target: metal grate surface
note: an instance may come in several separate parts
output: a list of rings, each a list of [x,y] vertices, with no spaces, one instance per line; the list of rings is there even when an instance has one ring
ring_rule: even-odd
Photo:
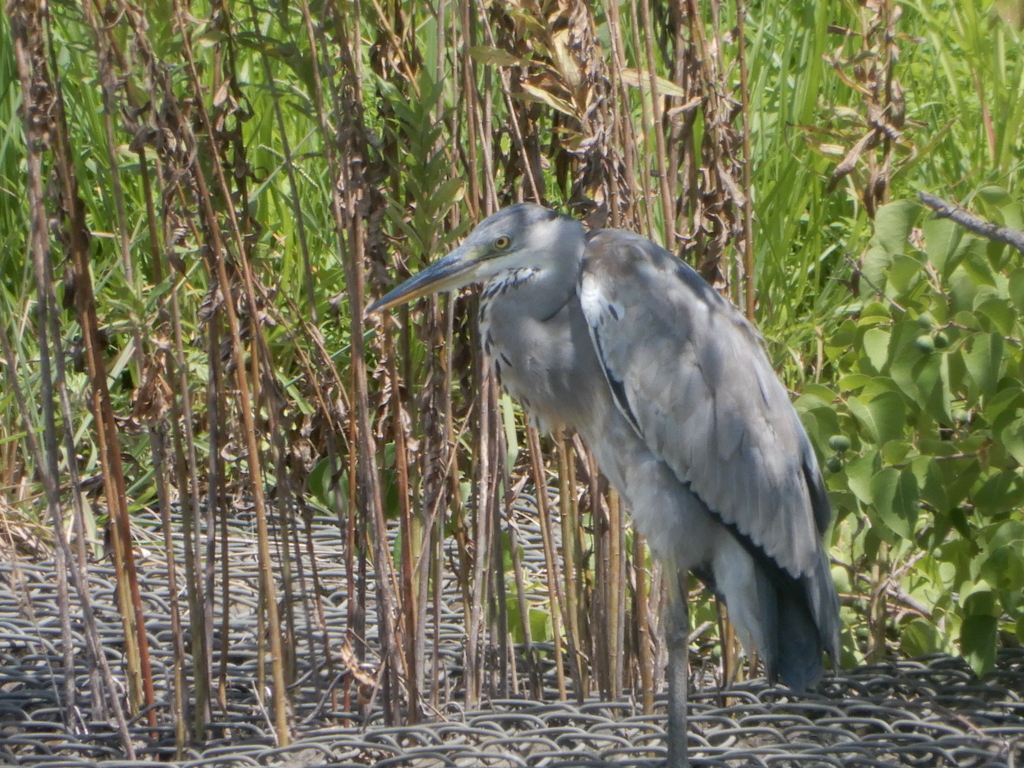
[[[257,695],[256,631],[257,577],[255,541],[243,515],[230,539],[232,591],[227,710],[216,713],[211,739],[174,764],[174,725],[166,723],[156,730],[133,724],[140,764],[161,761],[180,766],[419,766],[652,766],[664,761],[664,697],[658,699],[655,713],[646,716],[635,701],[569,703],[557,701],[551,673],[546,676],[545,701],[491,699],[481,709],[467,711],[445,694],[458,689],[465,629],[456,585],[451,581],[440,622],[439,667],[435,678],[446,703],[427,725],[386,728],[377,709],[359,727],[327,706],[330,681],[318,675],[305,648],[304,611],[297,605],[299,681],[294,690],[299,734],[288,748],[275,748],[272,727]],[[1001,651],[995,672],[978,682],[962,661],[943,657],[862,668],[825,680],[814,694],[797,698],[755,681],[722,692],[714,689],[691,692],[690,762],[697,766],[1024,766],[1024,649]],[[90,723],[88,733],[74,735],[66,730],[58,696],[62,660],[52,562],[0,564],[0,765],[131,767],[123,758],[117,733],[108,723]],[[139,566],[158,695],[167,698],[173,671],[168,581],[153,520],[142,519]],[[339,638],[346,621],[344,551],[336,523],[323,518],[315,523],[314,539],[328,625]],[[115,609],[112,570],[98,565],[91,569],[91,589],[106,653],[117,674],[121,672],[120,623]],[[527,544],[524,561],[527,568],[544,568],[532,514],[516,521]],[[76,635],[80,710],[90,711],[83,642]]]

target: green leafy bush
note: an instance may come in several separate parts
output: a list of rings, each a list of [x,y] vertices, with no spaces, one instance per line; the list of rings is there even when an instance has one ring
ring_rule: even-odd
[[[1014,249],[969,234],[947,219],[926,218],[916,202],[897,200],[879,209],[874,233],[852,288],[856,293],[823,349],[832,385],[808,384],[796,405],[826,462],[825,473],[837,515],[834,542],[854,576],[837,579],[854,600],[884,595],[896,605],[889,615],[898,628],[903,653],[956,652],[951,639],[959,638],[960,651],[979,674],[992,666],[1000,637],[1024,639],[1024,391],[1021,344],[1024,307],[1024,270]],[[978,197],[990,217],[1016,229],[1024,225],[1024,210],[1004,190],[987,188]],[[847,650],[859,658],[861,636],[873,629],[862,625],[849,630]]]

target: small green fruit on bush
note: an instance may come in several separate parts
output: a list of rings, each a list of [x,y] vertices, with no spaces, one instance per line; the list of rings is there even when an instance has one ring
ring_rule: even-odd
[[[928,354],[934,351],[938,345],[929,334],[922,334],[915,340],[915,344],[922,353]]]
[[[833,451],[841,452],[850,448],[851,442],[849,438],[846,435],[838,434],[829,438],[829,446]]]

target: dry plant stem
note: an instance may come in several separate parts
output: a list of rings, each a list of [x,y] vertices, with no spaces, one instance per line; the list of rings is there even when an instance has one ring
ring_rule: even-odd
[[[479,219],[482,199],[479,182],[479,173],[477,153],[479,130],[477,123],[478,109],[476,98],[475,73],[475,65],[470,53],[474,41],[473,28],[473,17],[470,10],[471,0],[459,0],[459,20],[462,26],[461,65],[461,89],[458,96],[463,102],[466,116],[466,156],[467,164],[466,173],[469,184],[469,193],[467,199],[470,215],[475,219]]]
[[[52,378],[50,374],[47,334],[44,327],[40,332],[42,381],[45,392],[49,390],[49,399],[44,401],[44,438],[45,456],[41,451],[27,417],[29,410],[16,375],[16,361],[5,332],[0,331],[0,341],[13,393],[25,424],[27,445],[40,472],[55,533],[56,552],[55,556],[58,582],[58,605],[64,648],[73,651],[71,640],[64,637],[65,628],[70,636],[70,608],[67,576],[69,572],[81,604],[88,662],[98,668],[126,755],[133,760],[134,748],[121,701],[122,689],[114,679],[102,647],[88,585],[89,581],[84,556],[76,565],[63,532],[57,476],[56,426],[52,408]],[[79,721],[67,724],[76,732],[86,732],[75,705],[74,663],[65,658],[65,710],[79,717]],[[57,380],[65,422],[70,424],[70,410],[61,353],[56,356]],[[76,467],[70,463],[71,484],[78,528],[83,531],[80,484]],[[94,717],[106,717],[102,693],[94,684]],[[47,284],[51,286],[47,300],[38,302],[39,308],[47,310],[52,325],[52,307],[56,306],[51,283]],[[71,430],[65,430],[65,438],[70,442]],[[44,238],[42,242],[44,254],[48,247]],[[46,402],[50,403],[48,420]]]
[[[474,530],[477,548],[473,556],[466,652],[466,690],[467,704],[473,706],[479,702],[482,690],[485,661],[483,657],[485,645],[484,637],[487,614],[488,577],[491,573],[491,549],[493,545],[492,526],[494,518],[491,512],[493,463],[494,457],[493,416],[496,397],[494,382],[483,359],[477,354],[477,370],[481,383],[477,400],[479,407],[475,469],[474,474],[476,499],[473,506]]]
[[[334,680],[334,669],[329,628],[327,623],[323,600],[323,589],[315,554],[312,523],[314,518],[308,508],[304,514],[306,554],[310,564],[311,578],[312,582],[316,623],[315,627],[320,633],[324,651],[324,669],[328,680]],[[317,691],[320,692],[321,685],[317,681]],[[334,700],[332,706],[335,710],[338,704]],[[320,675],[316,675],[319,682]]]
[[[621,76],[622,71],[626,68],[618,7],[614,2],[608,5],[608,14],[607,18],[612,59],[609,68],[610,91],[612,124],[610,130],[611,137],[621,148],[623,172],[626,188],[620,196],[617,185],[611,185],[616,194],[616,201],[612,208],[612,227],[623,227],[624,220],[632,222],[637,218],[634,206],[634,192],[638,187],[636,176],[636,161],[635,142],[626,141],[626,136],[635,136],[635,130],[627,111],[630,103],[628,89]]]
[[[154,465],[161,468],[157,476],[158,498],[168,571],[173,657],[173,692],[171,715],[175,724],[175,759],[182,759],[187,738],[186,718],[187,696],[184,667],[185,659],[177,581],[177,568],[173,545],[170,496],[167,486],[169,467],[167,458],[168,426],[165,418],[150,427],[151,449],[154,454]],[[165,272],[161,251],[161,237],[155,209],[148,162],[144,148],[137,149],[141,186],[145,196],[147,230],[149,235],[150,261],[154,284],[162,284]],[[162,352],[153,364],[171,368],[169,356]],[[167,300],[161,297],[158,301],[159,315],[165,316]],[[158,331],[163,335],[167,333],[166,320],[160,324]]]
[[[203,570],[200,523],[204,506],[197,475],[193,505],[183,510],[182,522],[188,590],[197,704],[194,725],[197,738],[203,738],[205,726],[212,718],[212,657],[206,629],[210,619],[206,611],[205,581],[202,577]],[[207,357],[209,364],[206,391],[207,430],[210,447],[207,462],[205,507],[220,506],[226,495],[223,491],[227,486],[225,461],[222,461],[222,451],[229,439],[229,431],[225,426],[231,422],[226,394],[232,389],[223,372],[221,336],[225,320],[224,309],[215,303],[207,336]],[[211,284],[217,283],[211,265],[207,263],[208,278]]]
[[[491,502],[492,521],[491,526],[492,543],[491,548],[492,573],[491,578],[493,585],[490,597],[490,615],[492,619],[491,642],[499,647],[497,669],[492,665],[488,665],[493,676],[497,672],[498,684],[490,686],[492,691],[497,690],[497,696],[508,698],[508,677],[510,650],[508,634],[507,597],[502,540],[502,509],[501,488],[505,489],[505,495],[511,501],[511,487],[505,458],[508,454],[503,430],[501,424],[500,408],[495,407],[494,414],[495,453],[494,462],[496,481]],[[513,513],[510,504],[506,509],[510,518]],[[495,385],[495,397],[497,400],[497,389]]]
[[[501,90],[509,113],[509,123],[521,162],[521,169],[529,184],[529,199],[540,202],[543,196],[543,191],[534,172],[535,164],[531,159],[524,138],[518,110],[515,101],[512,96],[510,75],[505,68],[501,68],[500,75]],[[492,32],[484,16],[484,29],[488,43],[492,48],[496,46]]]
[[[93,33],[102,84],[103,104],[103,117],[108,161],[110,165],[110,179],[115,205],[120,254],[126,282],[137,298],[142,301],[141,293],[135,285],[134,274],[129,242],[129,227],[126,215],[120,168],[117,156],[113,117],[118,112],[115,97],[117,86],[112,64],[115,54],[106,29],[101,29],[97,24],[92,3],[86,2],[82,7]],[[142,382],[156,371],[147,370],[146,355],[148,345],[144,337],[140,319],[133,314],[131,321],[131,331],[134,344],[133,358],[136,380]],[[145,426],[150,442],[159,499],[161,487],[165,477],[165,468],[161,462],[165,454],[158,442],[162,438],[154,431],[152,419],[146,419]],[[144,683],[146,690],[147,719],[150,726],[157,727],[157,712],[153,705],[152,680]],[[140,637],[140,657],[144,659],[148,656],[148,640]],[[137,615],[141,617],[141,599],[136,608]],[[151,673],[144,673],[144,678],[151,677]]]
[[[510,517],[509,524],[510,544],[517,600],[523,634],[523,653],[525,665],[531,696],[539,699],[542,695],[542,682],[537,666],[533,644],[529,604],[527,599],[522,560],[522,554],[519,542],[519,529],[514,520],[514,514],[510,502],[508,506]]]
[[[283,662],[286,685],[290,688],[295,680],[295,646],[297,641],[294,611],[296,596],[292,563],[293,555],[291,545],[291,490],[285,463],[286,448],[280,421],[280,405],[272,389],[268,394],[267,412],[270,441],[272,449],[270,458],[273,462],[277,485],[277,493],[273,503],[278,525],[277,548],[275,560],[279,566],[282,591],[281,603],[284,610],[285,641],[283,645]],[[311,664],[315,667],[314,649],[310,648]]]
[[[449,500],[449,476],[456,453],[447,438],[452,425],[447,421],[450,401],[450,377],[446,348],[438,355],[431,355],[427,364],[426,379],[428,383],[418,398],[423,407],[418,409],[418,417],[423,437],[419,463],[419,491],[418,516],[414,521],[417,557],[414,567],[416,590],[416,606],[415,669],[419,670],[419,679],[423,681],[423,696],[429,687],[431,706],[436,710],[440,703],[437,684],[439,671],[436,665],[439,659],[435,645],[434,676],[426,677],[426,644],[432,579],[436,590],[440,588],[440,577],[436,574],[438,557],[437,536],[440,510],[447,508]],[[424,326],[426,339],[443,338],[445,314],[440,311],[437,300],[432,300],[425,315]],[[405,381],[413,381],[410,333],[403,336],[403,359],[407,361]],[[434,634],[439,633],[438,621],[434,621]],[[405,331],[412,331],[411,323]]]
[[[332,3],[341,63],[341,84],[331,78],[330,84],[334,106],[334,121],[343,142],[337,147],[334,131],[327,124],[315,35],[307,1],[302,0],[301,7],[314,58],[315,103],[332,183],[331,210],[338,242],[339,258],[344,266],[351,318],[352,363],[351,370],[353,395],[356,411],[356,440],[351,444],[357,451],[357,480],[358,504],[371,523],[378,597],[377,605],[383,658],[385,662],[385,716],[390,723],[397,723],[400,716],[401,678],[405,672],[402,648],[408,639],[400,634],[396,613],[400,608],[391,560],[372,433],[365,353],[363,313],[365,288],[364,263],[366,255],[366,220],[364,207],[369,194],[362,172],[366,158],[366,130],[362,120],[361,68],[359,51],[354,48],[360,39],[360,4],[355,2],[350,15],[343,14],[336,3]],[[346,20],[352,28],[343,26]]]
[[[635,579],[635,607],[634,612],[637,641],[637,656],[641,686],[641,700],[643,713],[648,714],[654,710],[654,686],[652,674],[653,663],[648,622],[649,606],[649,593],[646,582],[646,551],[643,538],[639,533],[634,532],[633,545],[633,563]]]
[[[743,254],[744,282],[744,305],[746,318],[751,322],[755,321],[756,306],[754,249],[753,248],[753,223],[751,138],[750,134],[748,73],[745,30],[746,6],[745,0],[736,0],[737,19],[738,55],[740,70],[741,90],[740,95],[743,125],[742,132],[744,166],[743,171],[743,189],[745,196],[742,212],[743,216],[744,250]]]
[[[85,535],[76,535],[74,559],[64,539],[72,582],[79,594],[85,618],[87,659],[90,666],[90,684],[93,696],[93,714],[95,719],[104,719],[108,717],[103,691],[104,686],[110,699],[122,696],[122,691],[116,687],[104,654],[91,605],[91,597],[87,588],[82,592],[80,585],[88,585],[88,555],[86,549]],[[56,375],[54,380],[64,425],[74,424],[71,399],[67,383],[65,352],[61,343],[61,332],[58,315],[54,308],[58,305],[52,278],[46,285],[49,330],[53,348],[53,369]],[[77,462],[71,461],[65,465],[70,482],[72,514],[75,531],[82,532],[87,530],[84,507],[84,496]],[[75,455],[74,433],[71,429],[62,429],[65,455],[71,456]],[[54,467],[59,467],[59,457],[54,457]],[[49,350],[50,344],[41,343],[41,348]],[[48,257],[45,263],[52,263]]]
[[[96,436],[110,520],[110,531],[118,585],[117,596],[123,625],[131,708],[134,712],[148,706],[150,723],[155,726],[155,694],[133,550],[125,482],[117,429],[108,387],[93,286],[85,211],[78,192],[59,82],[56,82],[55,107],[56,168],[60,179],[64,201],[65,224],[75,271],[75,309],[82,330],[90,382],[90,407],[97,425]]]
[[[6,9],[9,16],[22,95],[22,119],[27,140],[26,173],[30,216],[28,240],[36,278],[38,325],[44,420],[44,456],[35,443],[32,424],[28,420],[28,408],[17,381],[14,356],[4,329],[0,335],[12,387],[25,423],[26,437],[43,481],[57,546],[58,601],[62,636],[65,652],[65,705],[73,712],[75,703],[73,647],[71,643],[68,569],[72,559],[63,532],[57,479],[59,471],[53,384],[50,362],[48,326],[57,324],[55,300],[50,272],[51,257],[47,233],[47,219],[43,195],[41,151],[47,130],[51,128],[49,109],[54,105],[37,103],[36,96],[51,98],[42,37],[43,10],[38,4],[12,1]],[[134,749],[116,686],[99,643],[86,572],[72,569],[71,573],[82,606],[91,659],[100,666],[126,755],[134,760]],[[59,348],[59,329],[52,342],[58,347],[57,364],[59,378],[63,379],[62,353]],[[72,468],[73,491],[78,494],[77,472]],[[80,729],[80,724],[68,723],[73,728]],[[66,436],[71,434],[69,420]]]
[[[150,433],[155,466],[163,468],[157,480],[158,503],[168,568],[168,588],[170,597],[171,629],[173,639],[174,662],[172,674],[173,686],[173,695],[170,712],[175,728],[175,759],[181,759],[186,745],[186,700],[184,666],[184,650],[181,643],[182,633],[180,610],[177,593],[177,578],[174,557],[173,533],[171,518],[171,505],[165,472],[167,467],[166,446],[166,432],[153,429]]]
[[[604,660],[609,658],[613,622],[608,574],[610,573],[610,544],[611,528],[608,521],[607,508],[600,490],[599,476],[592,458],[588,453],[580,453],[588,459],[588,491],[591,504],[591,522],[594,538],[594,622],[597,628],[593,635],[593,651],[600,695],[607,699],[612,699],[611,684]],[[578,452],[584,449],[576,434]]]
[[[39,331],[41,380],[43,385],[44,439],[47,449],[45,457],[40,450],[29,415],[30,411],[18,379],[16,358],[7,338],[6,328],[0,330],[0,341],[8,375],[8,384],[15,397],[24,424],[26,441],[31,455],[36,463],[43,482],[55,538],[55,568],[57,580],[57,598],[63,654],[63,710],[65,714],[65,725],[72,733],[84,732],[77,704],[77,693],[75,683],[74,648],[72,636],[68,571],[71,558],[64,537],[61,516],[59,491],[55,478],[57,474],[56,461],[58,455],[55,418],[53,406],[53,387],[46,329],[50,309],[46,300],[42,281],[37,280],[39,301],[37,310]],[[34,174],[39,168],[38,162],[29,159],[29,173]],[[38,239],[33,227],[30,237],[35,252]],[[34,211],[32,218],[33,226],[38,218]],[[30,199],[30,206],[35,209],[35,200]],[[35,258],[38,266],[43,259]]]
[[[579,588],[579,570],[581,554],[577,539],[578,525],[572,513],[572,506],[569,501],[570,490],[568,459],[564,439],[555,437],[558,456],[559,476],[559,514],[562,531],[562,557],[564,581],[565,611],[567,630],[567,643],[572,664],[570,668],[575,684],[577,700],[582,703],[587,692],[587,668],[582,654]],[[538,496],[548,493],[546,483],[537,487]]]
[[[225,608],[231,605],[230,590],[230,563],[227,558],[228,544],[229,482],[227,476],[227,461],[222,459],[222,452],[230,437],[228,413],[230,385],[224,375],[221,347],[221,335],[224,321],[223,309],[217,308],[209,330],[209,378],[207,388],[207,413],[209,444],[206,511],[219,510],[221,525],[222,606],[221,625],[223,633],[230,630],[230,611]],[[212,589],[208,595],[203,582],[196,585],[198,608],[196,619],[196,631],[202,634],[202,642],[194,651],[206,676],[203,681],[206,711],[204,717],[211,718],[213,690],[212,637],[205,629],[212,626],[212,614],[208,613],[206,606],[212,598]],[[216,695],[222,710],[227,708],[227,672],[228,654],[221,653]],[[194,519],[198,520],[201,511],[198,478],[196,478],[196,501],[193,509]],[[199,542],[198,534],[189,544],[198,553]],[[197,712],[196,723],[198,729],[200,718]]]
[[[278,88],[270,66],[269,58],[265,51],[261,51],[261,61],[266,85],[269,89],[279,136],[281,140],[285,167],[289,182],[290,195],[289,200],[291,204],[303,263],[304,283],[310,318],[315,326],[318,322],[318,314],[316,304],[316,296],[313,283],[313,271],[311,266],[304,215],[299,201],[298,184],[290,142],[285,127]],[[250,17],[253,29],[260,29],[255,2],[250,0]]]
[[[995,224],[973,214],[956,204],[947,202],[927,192],[919,191],[918,196],[923,203],[936,212],[936,216],[940,218],[949,218],[957,224],[973,233],[991,240],[1011,245],[1024,255],[1024,231],[1018,230]]]
[[[258,440],[256,434],[250,387],[245,371],[245,355],[241,339],[241,331],[226,265],[226,252],[203,172],[197,160],[194,164],[194,174],[199,200],[211,239],[211,269],[216,273],[218,286],[225,299],[223,303],[230,329],[232,354],[242,422],[242,431],[257,526],[257,547],[262,587],[269,626],[274,696],[275,727],[279,746],[287,746],[290,742],[288,704],[284,672],[282,639],[269,543],[269,536]],[[175,14],[178,27],[182,32],[183,48],[196,93],[202,92],[192,52],[183,11],[175,1]],[[199,110],[208,138],[212,142],[214,134],[203,100],[198,100]],[[230,200],[220,164],[213,163],[226,199]],[[231,218],[237,246],[241,246],[242,239],[237,230],[237,221],[232,214]],[[244,259],[243,248],[239,247],[235,258]],[[253,293],[249,289],[250,306],[254,306]],[[211,146],[210,151],[215,156],[216,150]]]
[[[651,17],[650,0],[640,0],[641,19],[645,35],[645,50],[653,117],[652,127],[655,135],[657,168],[660,186],[663,222],[663,241],[666,248],[673,251],[675,247],[674,214],[674,197],[672,193],[672,187],[666,162],[666,144],[664,132],[663,100],[659,93],[657,81],[657,72],[654,49],[655,37]]]
[[[195,423],[179,295],[182,285],[180,281],[170,293],[172,352],[168,354],[168,367],[172,372],[171,381],[176,383],[171,403],[172,438],[182,521],[186,572],[185,579],[189,604],[189,621],[192,634],[193,678],[196,691],[192,709],[194,737],[198,740],[205,738],[205,726],[211,717],[210,696],[210,670],[205,641],[203,609],[205,602],[199,593],[203,586],[197,577],[195,540],[191,533],[192,521],[200,519],[201,503]],[[210,409],[207,415],[210,448],[210,468],[208,474],[208,503],[216,503],[221,478],[219,457],[221,446],[218,436],[221,393],[219,329],[222,322],[219,308],[211,319],[209,344],[210,378],[207,386]],[[170,207],[175,199],[185,208],[184,193],[179,184],[174,189],[162,188],[165,212],[164,223],[164,242],[169,242],[168,232]],[[195,242],[201,242],[201,237],[193,217],[188,218]],[[223,585],[224,604],[228,606],[229,582],[225,577]],[[157,162],[157,179],[163,179],[159,156]],[[152,101],[158,102],[158,94],[151,90]],[[183,638],[179,636],[175,642],[184,648]],[[222,655],[222,671],[228,656]]]
[[[179,425],[185,420],[182,416],[180,385],[171,403],[171,422],[175,427],[172,433],[172,446],[174,453],[174,464],[177,477],[177,487],[181,495],[180,508],[185,563],[186,598],[189,608],[190,627],[193,633],[201,632],[197,620],[199,612],[195,605],[196,589],[194,555],[187,527],[194,515],[193,506],[198,495],[190,492],[190,476],[186,449],[182,440],[182,431]],[[194,738],[198,741],[204,737],[205,724],[209,716],[208,698],[203,698],[209,687],[204,681],[209,678],[204,671],[200,643],[193,643],[193,678],[196,691],[192,709]],[[179,635],[175,642],[184,651],[183,638]]]
[[[722,656],[722,671],[721,686],[730,687],[737,681],[740,664],[738,655],[735,651],[737,641],[737,637],[734,625],[729,619],[727,610],[723,601],[716,599],[716,610],[719,632],[723,649]],[[732,703],[733,699],[726,697],[724,701],[727,707]]]
[[[868,619],[869,638],[866,660],[870,663],[878,663],[884,660],[887,654],[886,637],[887,610],[886,603],[886,589],[889,579],[889,549],[887,544],[881,543],[875,560],[871,567],[871,588],[872,592],[869,598]]]
[[[319,628],[317,619],[311,607],[312,585],[307,577],[306,569],[303,563],[303,548],[299,528],[299,520],[293,505],[289,503],[289,510],[292,522],[290,526],[290,547],[294,553],[299,590],[299,599],[302,606],[305,640],[310,653],[309,663],[313,673],[313,684],[318,700],[322,692],[320,672],[322,665],[317,653],[316,638],[314,632]],[[288,482],[291,487],[294,479],[289,468],[284,469],[289,475]],[[293,681],[297,678],[293,669]],[[294,634],[298,638],[298,629]]]
[[[392,384],[390,401],[395,449],[395,465],[397,477],[401,547],[400,557],[401,569],[401,613],[404,624],[406,662],[406,682],[408,690],[407,712],[409,724],[418,723],[421,718],[422,669],[418,664],[417,649],[422,628],[418,621],[418,590],[415,585],[414,574],[414,561],[418,560],[419,552],[418,541],[414,541],[414,525],[410,496],[407,441],[396,359],[393,349],[390,314],[386,314],[383,321],[384,326],[382,336],[383,350]]]
[[[537,511],[541,529],[547,576],[553,639],[557,688],[560,700],[566,700],[565,676],[561,640],[561,606],[563,602],[561,595],[560,577],[552,532],[548,501],[546,490],[546,479],[538,432],[534,427],[528,426],[526,430],[529,450],[536,491]]]
[[[460,476],[453,468],[457,458],[457,441],[455,437],[452,398],[452,373],[451,352],[454,342],[454,301],[444,301],[443,319],[444,339],[441,361],[444,374],[442,403],[443,407],[442,422],[443,436],[448,465],[445,476],[448,482],[451,505],[449,513],[454,519],[461,514]],[[433,569],[434,608],[433,665],[432,704],[436,710],[439,705],[439,687],[437,683],[441,678],[440,639],[440,618],[442,609],[445,524],[442,518],[431,522],[429,528],[434,538],[435,555]],[[437,505],[434,516],[441,507]]]
[[[229,534],[228,503],[221,503],[217,505],[220,514],[221,578],[221,606],[231,606],[231,573],[229,555]],[[217,700],[222,711],[226,711],[228,706],[227,692],[228,680],[228,654],[221,652],[217,683]],[[231,622],[231,614],[229,610],[223,610],[221,618],[221,638],[229,637]]]
[[[133,268],[129,242],[129,234],[126,224],[125,205],[118,160],[115,149],[117,145],[114,132],[113,115],[117,113],[117,107],[114,96],[118,86],[114,75],[112,62],[113,56],[111,41],[107,37],[109,29],[100,27],[97,23],[92,2],[83,2],[82,8],[88,24],[92,29],[100,77],[103,108],[103,120],[106,139],[107,158],[110,165],[110,182],[115,204],[116,215],[119,226],[117,239],[126,280],[129,286],[134,286]],[[137,349],[137,354],[142,351]]]
[[[609,662],[611,666],[611,696],[614,700],[621,694],[623,679],[623,672],[625,621],[625,595],[626,591],[625,576],[626,557],[625,548],[625,527],[626,523],[619,495],[614,489],[609,489],[609,528],[611,548],[610,567],[611,624],[609,628],[611,640],[609,647]]]
[[[564,433],[556,438],[559,457],[560,506],[564,505],[561,486],[565,483],[564,498],[568,500],[567,508],[574,553],[576,592],[576,619],[577,625],[576,644],[579,654],[581,688],[584,696],[590,695],[591,687],[590,676],[592,669],[587,660],[589,653],[593,647],[592,636],[592,626],[588,620],[587,601],[587,573],[586,552],[583,539],[584,529],[577,494],[578,485],[576,460],[577,456],[573,448],[572,439]],[[605,667],[608,674],[607,661],[602,660]]]
[[[496,173],[492,141],[482,140],[483,171],[485,195],[482,205],[482,216],[488,216],[495,212],[499,206],[497,191],[495,185]],[[481,113],[478,119],[480,128],[479,135],[485,136],[494,129],[494,97],[491,73],[489,69],[484,74],[484,89],[483,98],[476,100]]]
[[[685,34],[686,0],[672,0],[671,6],[667,9],[672,35],[671,80],[692,98],[686,99],[686,105],[676,105],[676,98],[669,101],[672,116],[669,125],[667,166],[673,177],[673,188],[678,199],[675,224],[677,236],[685,242],[689,241],[695,231],[691,213],[698,202],[698,193],[695,174],[698,164],[694,160],[694,127],[700,101],[699,93],[694,93],[695,78],[691,77],[690,54],[692,47]]]
[[[654,197],[650,185],[650,170],[645,157],[637,157],[638,176],[644,196],[638,203],[643,209],[647,226],[646,234],[656,242],[660,240],[653,213]],[[640,78],[639,85],[643,123],[648,129],[653,126],[654,120],[651,114],[652,104],[648,100],[650,96],[644,86],[644,79]],[[640,19],[636,0],[630,0],[630,10],[632,18],[633,45],[638,54],[643,48],[639,35],[639,23]],[[626,123],[630,126],[632,143],[635,148],[641,141],[631,120]],[[623,105],[630,104],[627,87],[623,81]],[[616,23],[612,25],[612,35],[621,34],[621,23]],[[644,130],[643,141],[645,145],[649,140],[649,134]],[[620,49],[625,48],[620,35],[618,42]],[[648,146],[641,148],[645,155],[649,155]],[[615,7],[617,3],[610,3],[609,9]],[[613,14],[618,18],[617,8]]]
[[[366,529],[365,518],[356,505],[356,465],[356,451],[349,451],[347,469],[349,481],[348,498],[343,498],[340,483],[336,480],[341,474],[341,463],[338,458],[335,441],[329,440],[327,445],[329,465],[332,475],[332,499],[339,518],[339,525],[344,532],[346,544],[345,551],[346,590],[348,608],[344,643],[353,649],[355,657],[359,662],[365,661],[365,648],[362,640],[365,636],[365,571],[366,551],[364,533]],[[351,675],[346,675],[344,684],[343,707],[344,712],[352,712],[350,694]],[[354,445],[355,421],[349,420],[350,443]],[[329,647],[328,658],[334,658],[333,649]],[[358,561],[359,578],[356,573]],[[347,518],[342,516],[347,509]],[[349,720],[342,720],[347,725]]]

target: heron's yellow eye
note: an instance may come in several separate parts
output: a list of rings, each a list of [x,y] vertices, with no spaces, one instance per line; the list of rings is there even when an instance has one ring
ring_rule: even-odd
[[[506,249],[510,244],[510,238],[507,236],[500,236],[495,239],[493,244],[495,248],[502,249]]]

